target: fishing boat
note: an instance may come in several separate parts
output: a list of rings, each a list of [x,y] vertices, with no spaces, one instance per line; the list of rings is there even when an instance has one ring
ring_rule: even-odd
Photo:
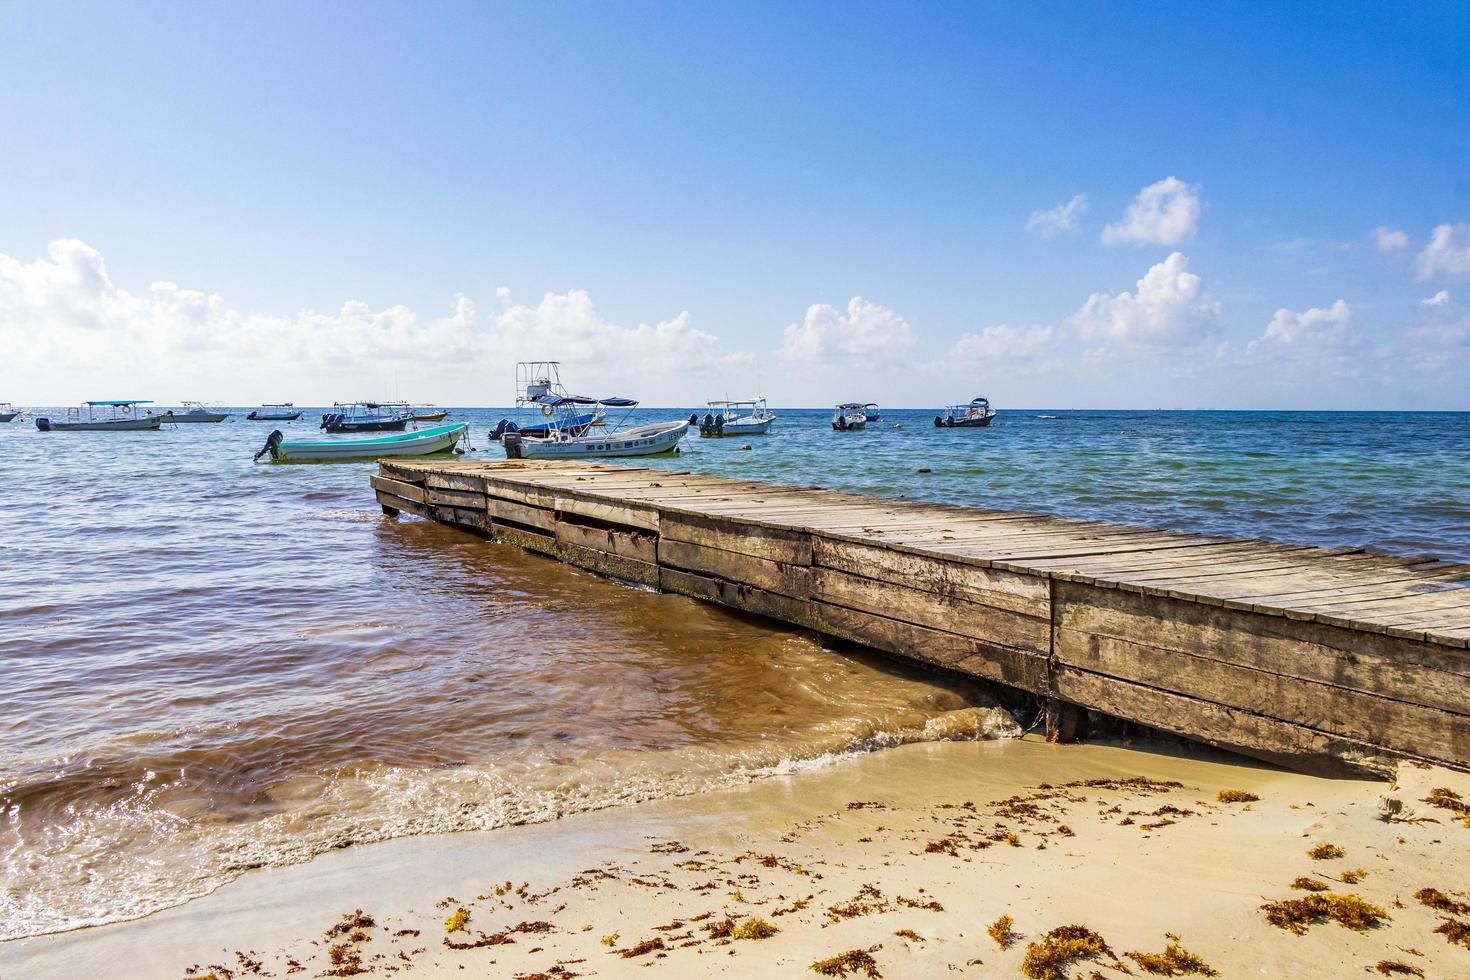
[[[703,437],[762,435],[767,433],[776,416],[767,409],[765,399],[737,401],[713,401],[706,404],[714,411],[706,413],[702,420],[698,420],[697,415],[691,418],[691,425],[697,422],[699,434]]]
[[[441,421],[447,417],[448,411],[429,404],[413,405],[413,421],[418,422],[434,422]]]
[[[677,452],[678,443],[690,427],[686,419],[606,432],[574,436],[553,426],[550,435],[545,437],[527,437],[516,431],[504,431],[499,436],[508,459],[558,459],[648,456]]]
[[[303,414],[302,410],[295,410],[293,403],[267,403],[262,405],[257,409],[253,410],[244,418],[251,421],[295,421]]]
[[[69,408],[65,420],[53,420],[48,417],[37,417],[36,424],[38,431],[131,431],[160,429],[161,416],[139,412],[139,406],[151,404],[149,400],[102,400],[85,402],[80,408]]]
[[[9,423],[15,419],[21,414],[21,410],[15,408],[11,403],[5,402],[0,402],[0,423]]]
[[[868,422],[875,422],[883,420],[877,403],[865,403],[862,407],[865,420]]]
[[[996,413],[985,397],[976,397],[967,403],[947,406],[942,415],[935,415],[934,424],[936,428],[946,428],[961,427],[970,428],[989,427]]]
[[[868,420],[862,403],[844,403],[836,406],[832,421],[832,428],[837,431],[860,431],[865,429]]]
[[[161,421],[168,423],[215,423],[222,422],[232,417],[231,413],[212,411],[204,403],[192,401],[182,401],[181,409],[177,411],[170,409],[160,414]]]
[[[514,402],[518,410],[537,412],[540,421],[519,421],[503,420],[490,435],[498,439],[507,426],[522,436],[547,439],[554,430],[573,436],[581,436],[591,427],[603,424],[605,417],[604,401],[610,407],[618,407],[628,400],[614,399],[603,400],[569,395],[559,379],[559,362],[555,361],[517,362]]]
[[[634,399],[616,397],[596,398],[568,394],[559,381],[559,362],[521,362],[517,365],[516,402],[519,408],[535,407],[543,421],[529,426],[504,418],[490,434],[502,444],[508,459],[557,459],[646,456],[676,452],[678,444],[691,425],[684,420],[621,429],[639,403]],[[606,412],[610,408],[626,409],[617,424],[607,427]],[[594,433],[594,427],[612,429]]]
[[[267,439],[265,446],[255,454],[255,461],[268,454],[273,462],[290,463],[326,462],[401,457],[430,456],[455,451],[456,444],[468,437],[469,423],[461,422],[406,433],[357,439],[330,439],[285,441],[281,430],[274,430]]]
[[[360,401],[347,403],[333,403],[337,411],[323,415],[320,427],[330,433],[403,431],[413,419],[413,412],[405,402]]]

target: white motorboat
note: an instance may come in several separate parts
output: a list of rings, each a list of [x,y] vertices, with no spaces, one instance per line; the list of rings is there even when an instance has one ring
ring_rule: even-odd
[[[293,403],[267,403],[261,405],[258,409],[252,410],[245,418],[250,421],[295,421],[303,414],[303,410],[295,410]]]
[[[860,431],[865,429],[868,418],[864,410],[865,406],[861,403],[844,403],[837,406],[832,419],[832,428],[837,431]]]
[[[215,423],[222,422],[232,417],[231,413],[214,411],[203,403],[195,401],[182,401],[180,410],[176,411],[171,409],[159,414],[162,421],[170,424],[185,423]]]
[[[934,425],[938,428],[978,428],[989,427],[997,414],[984,396],[978,396],[967,403],[947,406],[942,415],[935,416]]]
[[[701,437],[710,437],[762,435],[767,433],[776,417],[767,408],[765,399],[737,401],[712,401],[707,404],[714,411],[706,413],[703,419],[698,421],[698,429]],[[696,421],[697,415],[691,422]]]
[[[0,402],[0,423],[9,423],[15,419],[21,414],[21,410],[15,408],[11,403],[5,402]]]
[[[546,437],[529,437],[513,431],[503,432],[500,437],[508,459],[560,459],[647,456],[676,452],[678,444],[689,428],[688,420],[678,420],[591,435],[573,435],[553,427],[552,434]]]
[[[152,404],[146,400],[106,400],[85,402],[80,408],[69,408],[65,420],[54,420],[48,417],[37,417],[36,424],[38,431],[123,431],[158,430],[161,423],[161,416],[139,413],[138,406]]]
[[[266,444],[255,456],[256,461],[268,453],[273,462],[289,463],[326,462],[401,457],[426,456],[450,452],[460,440],[468,437],[469,423],[462,422],[398,434],[356,439],[330,439],[285,441],[280,430],[274,430],[267,439]]]

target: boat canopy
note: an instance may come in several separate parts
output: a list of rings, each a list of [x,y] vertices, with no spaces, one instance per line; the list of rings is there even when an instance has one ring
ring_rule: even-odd
[[[868,407],[862,403],[841,403],[835,407],[839,409],[856,410]]]
[[[635,407],[640,403],[634,399],[616,397],[598,399],[598,404],[607,407]]]
[[[877,403],[865,403],[858,407],[868,408],[875,408],[879,407]]]
[[[95,406],[99,407],[106,406],[118,407],[145,404],[153,404],[152,400],[96,400],[83,403],[89,406]]]
[[[568,395],[542,394],[530,400],[537,404],[552,406],[558,406],[570,404],[581,405],[588,405],[599,404],[597,399],[584,396]]]

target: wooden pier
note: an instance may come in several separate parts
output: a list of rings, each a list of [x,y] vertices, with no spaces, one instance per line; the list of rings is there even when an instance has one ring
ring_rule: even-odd
[[[650,469],[582,462],[384,461],[371,482],[386,513],[406,512],[466,528],[612,577],[731,606],[1030,692],[1047,704],[1050,734],[1066,741],[1090,709],[1287,766],[1327,774],[1385,773],[1404,758],[1470,768],[1470,566],[1235,538],[1209,537],[1074,519],[874,497]]]

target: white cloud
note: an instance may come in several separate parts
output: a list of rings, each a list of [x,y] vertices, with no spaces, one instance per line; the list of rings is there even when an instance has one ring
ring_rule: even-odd
[[[1426,307],[1441,307],[1447,305],[1450,300],[1450,293],[1446,290],[1441,289],[1432,296],[1421,300],[1420,305]]]
[[[100,253],[81,242],[64,238],[50,243],[49,258],[27,264],[0,254],[0,344],[17,376],[46,379],[56,387],[39,397],[60,398],[62,387],[82,386],[65,397],[105,397],[117,385],[135,397],[138,385],[157,398],[200,397],[239,400],[287,396],[299,402],[379,395],[401,370],[411,382],[435,389],[404,394],[465,403],[504,402],[510,395],[509,365],[516,360],[550,358],[566,361],[570,386],[669,401],[700,396],[692,384],[677,387],[684,378],[754,363],[749,354],[723,352],[717,337],[694,327],[687,311],[652,325],[623,326],[605,319],[584,290],[545,294],[536,305],[513,304],[508,289],[496,291],[501,308],[486,315],[461,294],[447,313],[427,317],[401,305],[379,310],[350,299],[333,312],[255,313],[233,308],[218,294],[185,289],[171,282],[153,282],[146,294],[136,295],[112,283]],[[638,391],[628,390],[631,378],[638,378]]]
[[[871,366],[881,366],[881,359],[908,351],[915,343],[912,329],[905,319],[895,311],[869,302],[858,295],[850,300],[845,314],[829,304],[815,304],[809,307],[802,322],[787,325],[780,354],[792,361],[803,362],[834,358],[865,361]]]
[[[1069,321],[1087,340],[1130,346],[1157,347],[1182,347],[1197,344],[1209,338],[1219,319],[1220,304],[1204,295],[1201,277],[1188,271],[1188,259],[1181,252],[1175,252],[1151,268],[1136,284],[1136,292],[1094,293]]]
[[[1405,248],[1410,244],[1407,234],[1401,230],[1394,229],[1381,225],[1372,230],[1371,234],[1380,253],[1386,253],[1396,250]]]
[[[1102,242],[1106,245],[1126,243],[1174,245],[1194,236],[1202,210],[1199,185],[1189,184],[1171,176],[1142,189],[1127,209],[1121,221],[1107,225],[1102,233]]]
[[[1085,194],[1077,194],[1068,201],[1050,209],[1033,211],[1027,223],[1026,229],[1048,237],[1060,232],[1076,232],[1080,225],[1080,215],[1086,210],[1087,204]]]
[[[1060,338],[1060,332],[1052,325],[1034,325],[1018,328],[1003,323],[986,327],[977,333],[967,332],[961,335],[946,354],[945,363],[986,364],[1027,362],[1049,354]]]
[[[1454,225],[1442,224],[1434,228],[1429,242],[1416,258],[1416,268],[1419,281],[1427,280],[1436,276],[1457,277],[1470,276],[1470,224],[1460,223]]]
[[[1343,352],[1358,345],[1360,339],[1350,330],[1351,307],[1340,299],[1327,308],[1311,308],[1303,312],[1295,312],[1284,308],[1278,309],[1262,335],[1248,344],[1246,352],[1259,355],[1299,357],[1317,357]]]

